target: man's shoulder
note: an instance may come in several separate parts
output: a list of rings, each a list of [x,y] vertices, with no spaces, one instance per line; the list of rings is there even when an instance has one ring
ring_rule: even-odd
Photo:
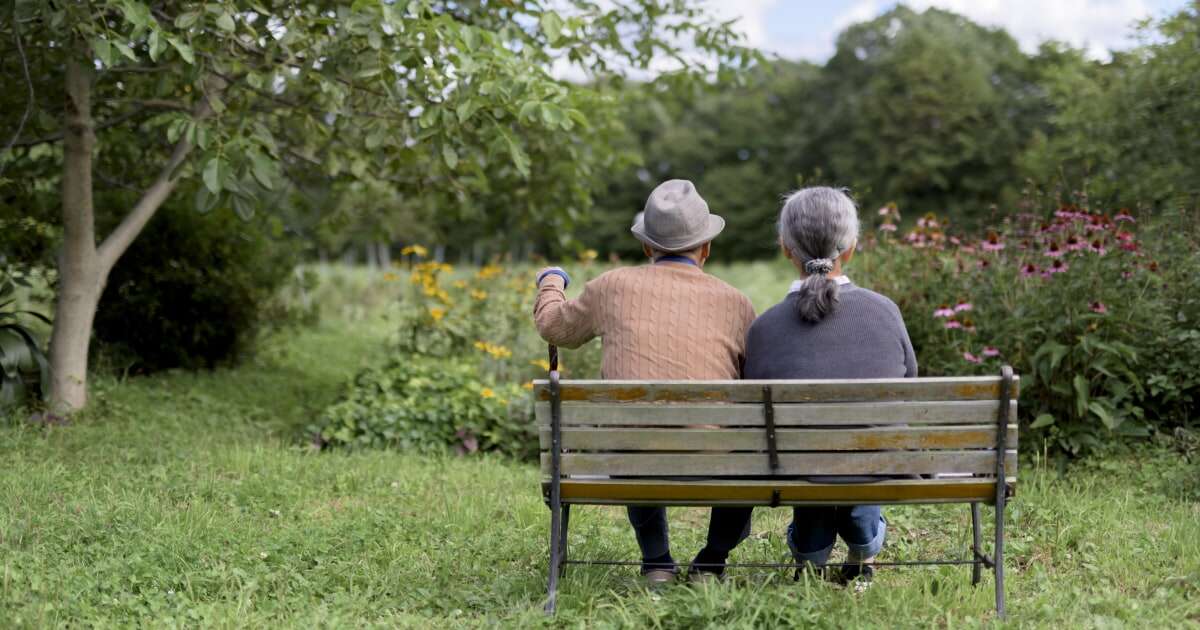
[[[725,298],[752,307],[752,302],[744,292],[723,280],[711,274],[706,273],[702,276],[708,284],[714,288],[712,289]]]

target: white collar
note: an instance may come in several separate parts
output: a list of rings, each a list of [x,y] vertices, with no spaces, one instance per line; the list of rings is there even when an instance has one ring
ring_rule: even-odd
[[[851,284],[851,280],[845,275],[840,275],[832,278],[836,283],[837,285],[841,286]],[[790,286],[788,293],[794,293],[799,291],[804,280],[795,280]]]

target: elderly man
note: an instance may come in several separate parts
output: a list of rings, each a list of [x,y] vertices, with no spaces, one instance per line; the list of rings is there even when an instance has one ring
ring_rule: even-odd
[[[689,180],[669,180],[654,189],[630,231],[640,240],[651,264],[610,270],[588,283],[577,300],[567,300],[563,292],[571,280],[565,271],[556,267],[544,269],[537,276],[538,291],[534,308],[535,327],[547,342],[572,349],[598,336],[603,340],[602,378],[612,379],[736,379],[740,377],[746,333],[755,316],[751,302],[743,293],[703,271],[712,240],[724,229],[724,219],[712,214]],[[665,507],[628,506],[628,515],[642,553],[642,574],[649,585],[657,586],[674,580],[678,570],[670,552]],[[749,510],[742,508],[713,508],[706,547],[693,560],[688,579],[699,580],[721,575],[730,550],[749,534]]]

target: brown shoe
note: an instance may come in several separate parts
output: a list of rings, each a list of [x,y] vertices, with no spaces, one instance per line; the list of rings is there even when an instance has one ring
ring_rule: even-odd
[[[660,588],[673,582],[676,578],[676,572],[663,569],[655,569],[644,572],[642,578],[644,583],[648,588],[653,589]]]

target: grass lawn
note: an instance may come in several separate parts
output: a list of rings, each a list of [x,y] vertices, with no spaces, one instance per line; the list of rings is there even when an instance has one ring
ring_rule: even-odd
[[[388,452],[313,452],[299,439],[303,429],[356,369],[383,359],[389,325],[380,317],[331,318],[316,328],[275,336],[255,361],[236,369],[96,382],[93,408],[64,428],[0,424],[0,627],[177,625],[182,627],[542,625],[656,627],[811,625],[825,627],[970,626],[994,624],[991,579],[972,589],[967,568],[880,569],[874,587],[861,596],[820,582],[795,582],[779,571],[739,570],[724,584],[646,593],[629,568],[570,568],[561,586],[559,617],[550,622],[541,613],[547,557],[548,512],[541,501],[535,467],[491,457],[423,458]],[[1025,444],[1018,494],[1009,511],[1009,626],[1200,626],[1200,508],[1175,456],[1157,451],[1073,467],[1066,476],[1035,458],[1035,445]],[[888,560],[962,555],[970,537],[966,506],[889,508]],[[636,546],[621,509],[580,506],[571,517],[573,556],[635,559]],[[733,554],[737,561],[783,561],[786,510],[757,510],[753,537]],[[684,561],[700,547],[707,516],[705,510],[671,510],[674,554]]]

